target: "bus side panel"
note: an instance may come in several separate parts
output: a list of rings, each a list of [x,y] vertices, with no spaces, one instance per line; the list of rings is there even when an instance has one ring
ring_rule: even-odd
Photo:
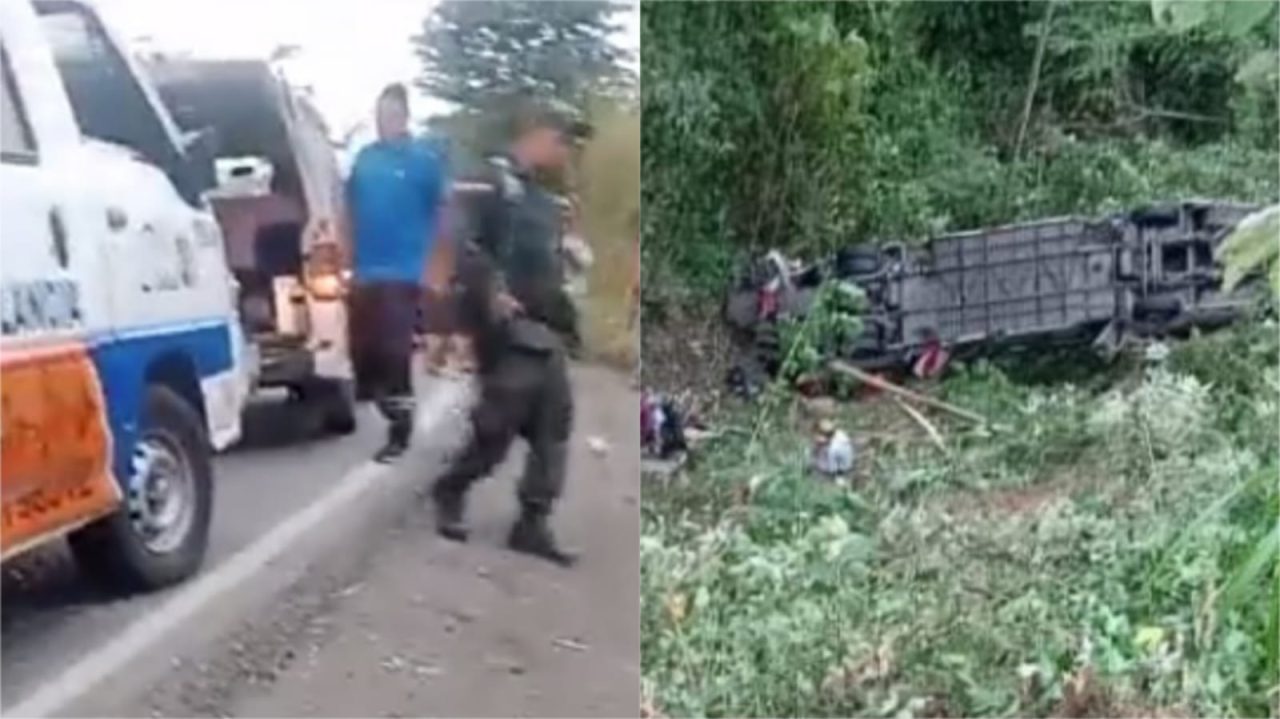
[[[5,348],[0,363],[4,383],[0,384],[0,426],[4,429],[0,444],[0,494],[3,498],[3,530],[0,534],[0,552],[5,558],[114,511],[122,495],[109,467],[112,443],[101,379],[84,344],[73,340],[42,343],[33,342],[20,349]]]

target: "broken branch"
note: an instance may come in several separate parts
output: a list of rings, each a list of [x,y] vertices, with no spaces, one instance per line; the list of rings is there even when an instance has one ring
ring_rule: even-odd
[[[931,397],[917,393],[866,372],[842,361],[833,361],[829,365],[833,370],[852,377],[868,385],[887,392],[949,413],[977,424],[986,424],[987,420],[982,416],[970,411]]]
[[[944,440],[941,434],[933,424],[920,412],[900,398],[895,396],[894,399],[895,404],[924,429],[934,443],[944,454],[948,453]]]

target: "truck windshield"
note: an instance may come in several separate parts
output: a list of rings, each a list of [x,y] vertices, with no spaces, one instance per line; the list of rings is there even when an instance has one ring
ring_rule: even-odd
[[[87,136],[130,148],[147,161],[166,172],[177,186],[180,169],[180,158],[155,112],[124,59],[106,36],[98,22],[77,5],[50,3],[40,6],[43,31],[53,50],[54,58],[66,89],[80,129]]]

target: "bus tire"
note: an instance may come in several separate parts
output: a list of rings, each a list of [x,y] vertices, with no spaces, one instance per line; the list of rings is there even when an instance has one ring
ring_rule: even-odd
[[[175,584],[194,574],[201,567],[207,550],[213,503],[212,453],[201,416],[190,404],[166,386],[152,385],[146,392],[140,426],[120,509],[70,536],[70,546],[82,571],[101,584],[123,591],[148,591]]]

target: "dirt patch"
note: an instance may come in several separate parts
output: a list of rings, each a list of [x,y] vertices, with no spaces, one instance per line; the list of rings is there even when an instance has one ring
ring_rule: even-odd
[[[644,386],[656,389],[668,394],[688,393],[698,397],[718,397],[723,390],[727,374],[734,362],[736,352],[729,330],[714,309],[697,313],[674,311],[661,322],[646,320],[642,323],[642,375]]]
[[[1111,689],[1098,679],[1092,668],[1085,668],[1069,676],[1063,688],[1063,697],[1050,713],[1051,717],[1068,719],[1103,719],[1109,717],[1126,717],[1150,719],[1187,719],[1195,715],[1184,708],[1177,706],[1156,706],[1120,700]]]
[[[1027,486],[993,489],[979,492],[965,491],[949,494],[939,500],[939,509],[955,515],[1017,515],[1039,512],[1059,500],[1073,497],[1085,492],[1098,490],[1098,474],[1078,467],[1064,468],[1041,481]]]
[[[1010,490],[991,492],[984,497],[987,507],[995,510],[1013,514],[1035,512],[1063,496],[1063,488],[1052,484]]]

